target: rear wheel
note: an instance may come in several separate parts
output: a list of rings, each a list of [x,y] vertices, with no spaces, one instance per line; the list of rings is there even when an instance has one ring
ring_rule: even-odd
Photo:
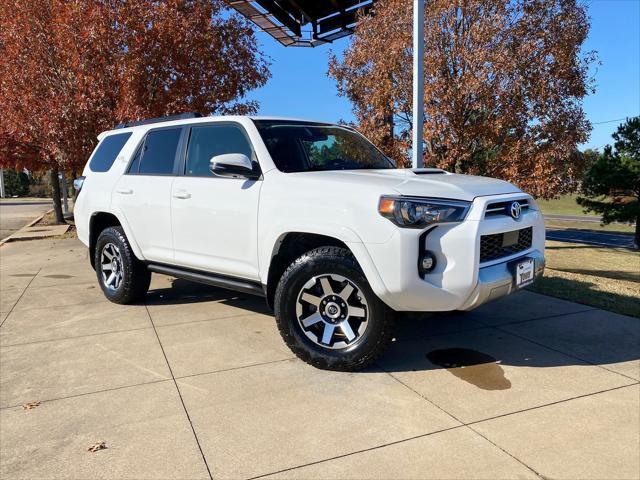
[[[373,292],[356,260],[347,249],[338,247],[321,247],[305,254],[296,260],[284,273],[276,290],[274,305],[278,327],[286,343],[299,358],[319,368],[346,371],[359,370],[371,363],[386,347],[392,338],[393,328],[393,313]]]
[[[136,258],[121,227],[109,227],[102,231],[97,240],[95,252],[95,261],[96,271],[99,283],[107,299],[115,303],[124,304],[131,303],[142,299],[148,290],[151,278],[151,274],[143,263]]]

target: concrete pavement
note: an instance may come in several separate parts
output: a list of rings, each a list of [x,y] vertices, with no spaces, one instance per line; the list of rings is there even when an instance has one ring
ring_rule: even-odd
[[[636,479],[640,477],[640,320],[524,291],[466,314],[402,317],[399,322],[396,340],[378,364],[359,374],[319,371],[293,358],[282,342],[262,299],[155,275],[144,305],[115,306],[103,298],[83,249],[77,240],[42,240],[7,244],[0,249],[0,476],[4,478],[297,478],[477,478]],[[104,440],[108,448],[91,454],[88,446]],[[20,405],[39,400],[41,405],[27,411]]]
[[[0,200],[0,240],[4,239],[30,222],[46,212],[52,207],[52,201],[47,199],[37,198],[6,198]]]

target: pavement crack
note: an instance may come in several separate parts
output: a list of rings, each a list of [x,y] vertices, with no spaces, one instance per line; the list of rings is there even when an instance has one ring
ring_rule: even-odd
[[[469,425],[465,425],[465,427],[474,433],[482,438],[495,447],[511,458],[525,467],[541,479],[545,480],[544,479],[543,475],[538,472],[529,465],[497,444],[481,433]]]
[[[117,387],[76,394],[66,396],[47,399],[38,399],[42,403],[48,403],[57,401],[70,399],[98,394],[120,390],[125,389],[148,385],[170,381],[170,378],[160,380],[156,380],[129,385],[125,385]],[[23,404],[16,404],[0,407],[0,410],[6,410],[19,407]]]
[[[0,345],[3,348],[26,346],[31,345],[55,342],[62,341],[66,341],[86,338],[113,334],[124,333],[143,330],[151,329],[151,327],[138,327],[136,328],[126,329],[109,331],[105,332],[99,332],[90,334],[78,335],[67,337],[38,340],[27,342],[11,344],[4,344]]]
[[[154,331],[157,340],[165,360],[167,367],[168,368],[179,398],[193,434],[202,458],[210,479],[213,480],[213,476],[205,455],[196,432],[191,418],[183,398],[178,384],[175,377],[169,361],[159,336],[158,332],[148,308],[148,307],[145,303],[145,309]]]
[[[201,376],[220,373],[239,370],[254,367],[272,364],[293,360],[294,360],[298,357],[292,356],[281,359],[244,365],[223,369],[216,370],[205,372],[186,375],[175,377],[177,381],[179,380]]]
[[[122,354],[99,343],[94,343],[95,346],[101,349],[105,352],[114,356],[137,369],[147,373],[149,373],[164,380],[170,379],[167,376],[142,366],[131,360]]]
[[[446,428],[423,434],[413,436],[395,441],[389,442],[371,447],[319,460],[271,472],[266,473],[251,477],[247,480],[252,480],[268,476],[290,471],[339,459],[387,447],[426,437],[433,435],[458,429],[464,428],[464,425],[457,425],[457,426]]]
[[[584,398],[609,392],[640,385],[640,382],[636,381],[633,383],[627,384],[584,394],[568,398],[523,409],[494,416],[466,423],[465,426],[469,426],[501,418],[547,407],[572,401],[578,399]]]
[[[31,284],[43,268],[41,266],[36,273],[31,279],[26,286],[18,298],[9,311],[4,319],[0,323],[0,328],[3,326],[6,321],[11,315],[16,306],[20,301]]]

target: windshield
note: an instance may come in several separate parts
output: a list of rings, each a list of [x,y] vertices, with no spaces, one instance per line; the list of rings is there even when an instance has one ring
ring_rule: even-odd
[[[340,126],[286,121],[277,121],[255,120],[256,125],[276,166],[280,171],[287,172],[369,169],[391,169],[396,167],[387,157],[361,135],[349,129]]]

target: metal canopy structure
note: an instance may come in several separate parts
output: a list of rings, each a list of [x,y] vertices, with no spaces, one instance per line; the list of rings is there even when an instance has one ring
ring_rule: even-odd
[[[359,13],[367,13],[372,7],[374,0],[227,0],[227,4],[244,16],[285,46],[312,47],[330,42],[351,34],[356,23]]]
[[[227,4],[285,46],[312,47],[328,43],[351,34],[360,13],[367,14],[376,0],[226,0]],[[413,168],[421,167],[423,163],[424,82],[424,0],[413,0],[413,106],[412,163]]]

